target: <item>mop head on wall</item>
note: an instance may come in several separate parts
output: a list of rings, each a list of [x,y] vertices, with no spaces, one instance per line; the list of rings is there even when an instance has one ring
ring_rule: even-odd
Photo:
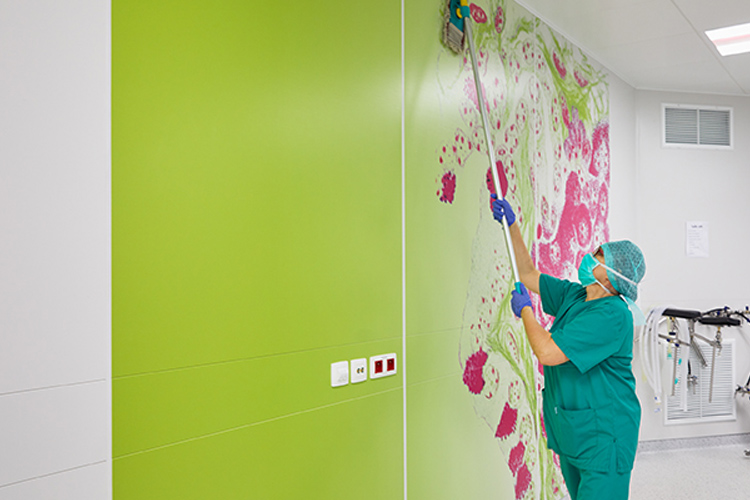
[[[465,37],[464,26],[464,17],[470,16],[470,11],[467,0],[447,0],[445,15],[445,24],[443,32],[443,42],[454,52],[460,54],[464,52],[464,41]]]

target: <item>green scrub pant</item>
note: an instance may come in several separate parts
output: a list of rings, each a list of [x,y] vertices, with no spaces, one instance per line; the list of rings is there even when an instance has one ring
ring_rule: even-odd
[[[621,474],[616,473],[616,453],[613,452],[612,462],[608,473],[580,469],[569,462],[564,456],[560,456],[561,469],[571,500],[627,500],[629,495],[631,471]]]

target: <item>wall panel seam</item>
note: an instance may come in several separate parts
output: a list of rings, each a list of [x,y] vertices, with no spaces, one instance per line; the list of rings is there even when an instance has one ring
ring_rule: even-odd
[[[256,356],[209,362],[192,365],[182,366],[148,371],[111,376],[113,381],[118,380],[146,376],[198,369],[235,363],[240,363],[279,357],[337,349],[341,348],[372,344],[397,340],[402,340],[402,335],[369,341],[344,344],[292,351]]]
[[[271,418],[201,435],[150,448],[113,457],[114,462],[115,461],[168,448],[218,436],[258,426],[317,411],[367,399],[373,397],[403,390],[401,386],[394,388],[354,398],[344,400],[329,404],[303,410]]]
[[[407,355],[406,290],[406,192],[405,181],[406,177],[405,124],[406,120],[405,113],[405,22],[404,15],[405,9],[404,0],[400,0],[401,37],[401,89],[401,194],[401,262],[402,326],[402,351],[401,355],[402,361],[402,410],[403,468],[403,494],[404,500],[408,499],[408,480],[407,467],[408,463],[407,432],[407,363],[406,359]]]
[[[44,386],[17,390],[4,392],[0,392],[0,397],[20,395],[25,394],[44,391],[68,388],[77,387],[92,384],[107,382],[109,378],[98,378],[95,379],[48,386]]]
[[[24,479],[0,485],[0,490],[14,486],[15,486],[33,481],[40,480],[59,475],[71,472],[98,465],[106,464],[109,460],[101,460],[99,461],[93,462],[45,474]]]

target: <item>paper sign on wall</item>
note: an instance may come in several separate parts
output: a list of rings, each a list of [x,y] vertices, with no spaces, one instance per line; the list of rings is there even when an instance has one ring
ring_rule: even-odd
[[[688,221],[686,224],[686,255],[689,257],[698,257],[705,258],[709,257],[708,221]]]

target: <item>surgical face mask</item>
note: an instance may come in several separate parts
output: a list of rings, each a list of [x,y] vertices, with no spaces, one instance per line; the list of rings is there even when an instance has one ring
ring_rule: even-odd
[[[596,283],[609,294],[616,295],[616,293],[609,289],[594,277],[593,270],[598,266],[608,267],[600,263],[592,254],[586,254],[583,258],[578,270],[578,278],[580,283],[585,287]]]
[[[592,271],[601,264],[592,254],[585,254],[578,269],[578,280],[584,287],[599,282],[594,276]]]

